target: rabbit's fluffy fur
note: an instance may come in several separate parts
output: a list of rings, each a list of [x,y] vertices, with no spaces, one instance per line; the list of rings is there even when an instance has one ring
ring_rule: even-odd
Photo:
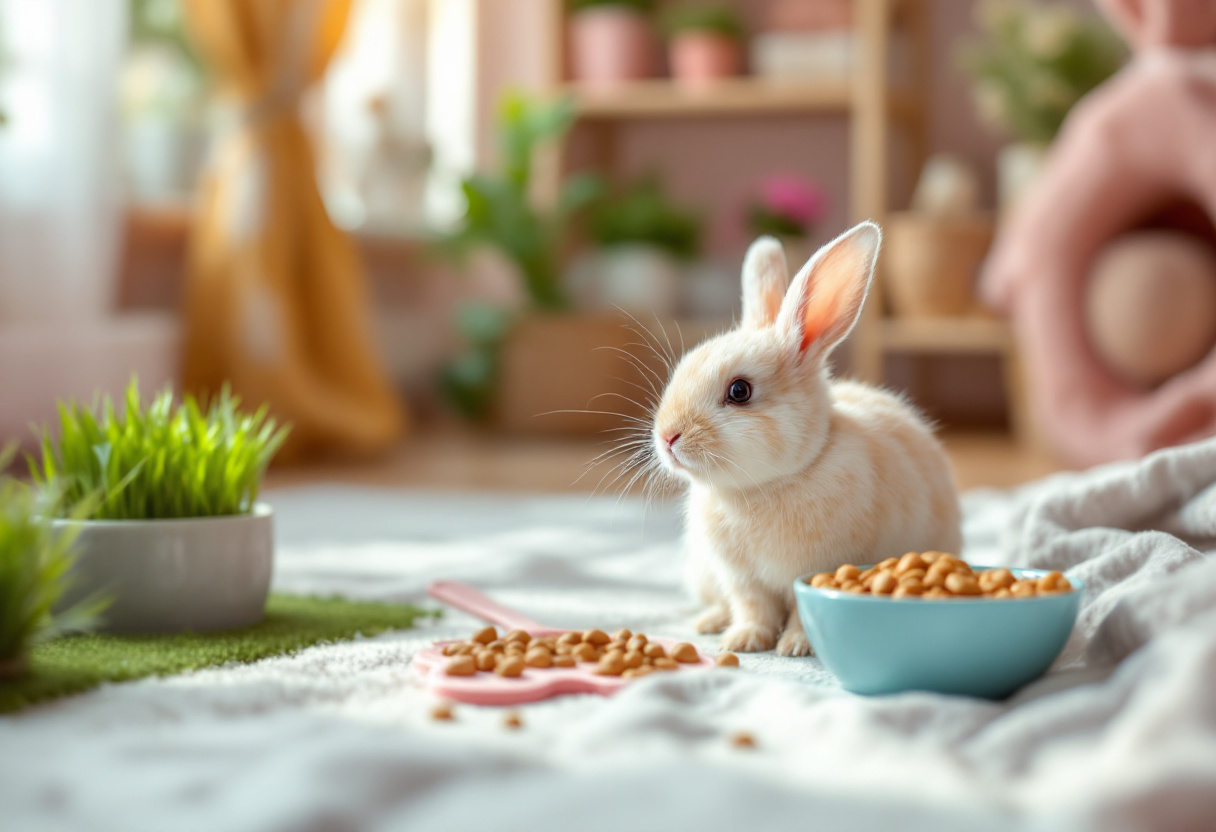
[[[790,283],[781,244],[763,237],[749,248],[743,271],[743,318],[738,328],[696,346],[676,366],[654,417],[652,442],[661,466],[688,483],[686,538],[691,586],[709,607],[696,624],[700,632],[723,632],[723,650],[758,651],[776,648],[781,655],[807,655],[811,651],[793,604],[792,583],[798,576],[847,563],[872,563],[910,551],[959,551],[961,540],[957,495],[947,459],[928,425],[914,408],[895,394],[855,382],[831,382],[825,364],[830,351],[848,335],[858,317],[870,285],[881,239],[877,225],[865,222],[823,247]],[[750,397],[744,404],[729,400],[729,390],[736,379],[750,384]]]

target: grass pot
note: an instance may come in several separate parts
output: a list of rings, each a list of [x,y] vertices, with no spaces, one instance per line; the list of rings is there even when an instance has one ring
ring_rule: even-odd
[[[653,76],[656,71],[656,42],[650,22],[641,12],[624,6],[605,5],[588,8],[577,13],[570,19],[571,66],[575,80],[593,86],[604,87]]]
[[[78,531],[78,558],[72,572],[72,585],[61,604],[65,606],[99,592],[113,599],[103,616],[102,629],[109,632],[155,634],[219,631],[253,625],[262,619],[273,567],[273,514],[269,506],[259,503],[250,514],[165,520],[115,521],[55,521],[58,529],[73,527]]]
[[[695,31],[676,34],[669,44],[669,57],[673,77],[680,84],[696,87],[711,85],[716,81],[738,75],[742,68],[742,51],[738,39],[717,33]]]
[[[992,217],[980,213],[957,216],[938,216],[922,213],[893,213],[888,219],[883,269],[893,311],[898,317],[927,318],[966,316],[976,311],[974,287],[976,273],[991,245],[994,229]]]

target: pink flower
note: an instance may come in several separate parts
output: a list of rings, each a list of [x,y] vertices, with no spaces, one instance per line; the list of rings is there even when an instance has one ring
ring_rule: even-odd
[[[826,195],[814,182],[792,175],[772,176],[761,184],[761,204],[767,211],[786,218],[803,227],[808,227],[822,218],[826,210]]]

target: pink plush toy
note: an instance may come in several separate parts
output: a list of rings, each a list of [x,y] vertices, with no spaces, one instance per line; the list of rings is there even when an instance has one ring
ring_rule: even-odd
[[[1216,3],[1211,0],[1103,0],[1100,4],[1136,48],[1137,55],[1120,73],[1081,102],[1070,115],[1034,188],[1022,199],[997,240],[982,277],[981,292],[986,302],[1012,316],[1031,382],[1036,415],[1045,436],[1069,463],[1084,465],[1140,456],[1155,449],[1216,434],[1216,352],[1149,391],[1122,380],[1099,358],[1086,327],[1087,282],[1100,253],[1118,236],[1148,227],[1181,228],[1211,240],[1216,207],[1216,50],[1195,48],[1216,44]],[[1189,205],[1192,210],[1167,210]]]

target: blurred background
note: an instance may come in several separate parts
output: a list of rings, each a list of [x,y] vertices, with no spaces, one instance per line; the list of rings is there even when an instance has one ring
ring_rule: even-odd
[[[1139,162],[1105,153],[1120,102],[1103,93],[1119,82],[1147,19],[1136,3],[1044,2],[945,0],[615,0],[0,0],[0,435],[27,443],[61,400],[118,392],[135,373],[143,386],[209,392],[228,381],[249,404],[265,403],[296,427],[276,482],[323,478],[425,487],[566,490],[616,432],[633,424],[665,377],[665,361],[737,316],[740,258],[757,234],[777,234],[794,269],[850,223],[873,217],[887,229],[880,279],[858,330],[836,357],[838,371],[903,390],[939,423],[963,485],[1010,485],[1065,466],[1125,457],[1208,432],[1212,408],[1138,429],[1135,443],[1101,421],[1114,411],[1160,409],[1164,392],[1200,371],[1216,339],[1216,268],[1202,193],[1172,173],[1148,171],[1163,182],[1095,232],[1071,232]],[[1026,252],[1043,240],[1042,255],[1070,268],[1057,301]],[[618,491],[609,456],[572,487]],[[1159,122],[1206,113],[1213,100],[1181,96]],[[1046,219],[1064,191],[1081,202],[1042,229],[1023,215]],[[1066,347],[1081,356],[1062,382],[1046,380]],[[1089,179],[1067,180],[1069,153],[1094,169]],[[1037,303],[1063,309],[1051,333]],[[1163,296],[1182,299],[1179,306],[1145,311]],[[1164,91],[1185,88],[1182,76],[1162,81]]]

